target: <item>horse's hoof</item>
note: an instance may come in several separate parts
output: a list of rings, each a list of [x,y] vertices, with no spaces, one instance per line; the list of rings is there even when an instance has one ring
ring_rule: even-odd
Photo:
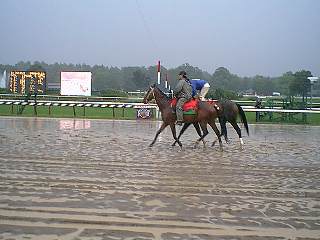
[[[182,146],[178,149],[178,153],[179,152],[183,151],[184,148]]]
[[[215,146],[215,145],[217,141],[217,140],[218,139],[214,140],[211,146]]]
[[[153,147],[153,144],[150,144],[149,146],[150,148]]]

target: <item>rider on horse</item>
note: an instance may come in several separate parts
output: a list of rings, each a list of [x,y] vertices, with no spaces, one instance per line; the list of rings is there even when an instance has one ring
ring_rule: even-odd
[[[174,94],[175,95],[177,99],[176,112],[177,120],[176,124],[178,125],[182,125],[183,121],[183,105],[192,98],[192,87],[190,82],[185,71],[180,71],[179,74],[179,80],[177,84],[173,90]]]
[[[199,97],[200,100],[203,101],[205,100],[205,97],[208,92],[210,87],[209,83],[205,80],[199,79],[192,79],[190,80],[193,90],[193,97]]]

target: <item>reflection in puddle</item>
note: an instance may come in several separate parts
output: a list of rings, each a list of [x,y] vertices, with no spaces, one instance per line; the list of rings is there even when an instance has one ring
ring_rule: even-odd
[[[91,122],[88,120],[78,120],[72,119],[74,120],[70,120],[62,119],[64,120],[59,120],[59,122],[60,130],[69,129],[79,130],[84,129],[89,129],[91,126]]]

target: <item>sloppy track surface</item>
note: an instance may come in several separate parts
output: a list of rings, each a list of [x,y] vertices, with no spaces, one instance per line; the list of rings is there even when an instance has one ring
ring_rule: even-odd
[[[193,239],[227,239],[320,239],[320,127],[287,125],[251,125],[249,138],[243,130],[245,146],[241,151],[235,132],[230,126],[228,130],[232,143],[228,145],[224,143],[224,152],[219,151],[218,146],[204,148],[201,144],[195,150],[192,145],[197,137],[195,130],[190,127],[182,138],[183,148],[171,147],[173,140],[170,129],[166,129],[160,136],[153,148],[148,148],[161,122],[147,121],[121,121],[99,120],[22,118],[0,117],[0,239],[124,239],[128,240],[137,239]],[[212,129],[207,139],[210,143],[215,139]]]

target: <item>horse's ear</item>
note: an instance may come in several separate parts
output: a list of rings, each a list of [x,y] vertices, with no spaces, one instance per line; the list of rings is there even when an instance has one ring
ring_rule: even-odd
[[[154,88],[155,88],[156,84],[152,84],[151,87]]]

